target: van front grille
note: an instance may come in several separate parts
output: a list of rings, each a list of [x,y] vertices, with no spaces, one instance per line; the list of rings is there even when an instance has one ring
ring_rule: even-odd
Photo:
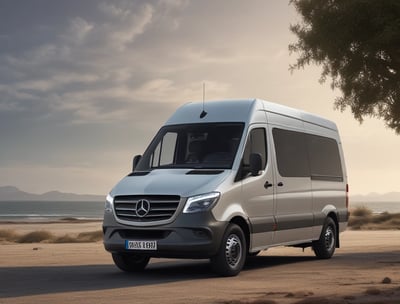
[[[156,195],[158,196],[116,196],[114,199],[114,208],[117,218],[121,220],[135,222],[148,222],[168,220],[173,216],[177,209],[180,201],[180,197],[168,195],[164,196]]]

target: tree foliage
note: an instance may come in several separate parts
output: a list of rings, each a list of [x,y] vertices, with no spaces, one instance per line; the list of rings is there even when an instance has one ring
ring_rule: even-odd
[[[299,53],[296,64],[290,66],[292,70],[301,68],[312,63],[323,66],[321,81],[325,81],[328,76],[332,78],[331,88],[339,88],[343,95],[335,100],[335,106],[342,111],[349,106],[355,118],[361,122],[365,116],[374,116],[383,119],[387,126],[400,133],[400,0],[290,0],[302,18],[300,22],[290,27],[291,31],[298,37],[297,42],[289,45],[289,51]]]

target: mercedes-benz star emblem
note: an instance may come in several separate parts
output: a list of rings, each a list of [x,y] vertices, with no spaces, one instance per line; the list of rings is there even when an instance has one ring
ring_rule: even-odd
[[[149,213],[150,209],[150,203],[149,201],[144,199],[141,199],[137,202],[136,207],[136,215],[141,218],[146,216]]]

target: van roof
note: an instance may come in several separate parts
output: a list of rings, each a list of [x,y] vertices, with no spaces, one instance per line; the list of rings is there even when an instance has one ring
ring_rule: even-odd
[[[203,110],[203,102],[190,102],[185,104],[178,108],[174,114],[167,120],[166,125],[193,123],[232,122],[243,122],[248,123],[265,122],[264,112],[268,112],[278,114],[300,120],[334,130],[337,130],[336,124],[333,122],[317,115],[313,114],[297,109],[271,102],[259,99],[233,99],[231,100],[205,101],[204,105],[204,111],[208,113],[202,119],[200,116]]]

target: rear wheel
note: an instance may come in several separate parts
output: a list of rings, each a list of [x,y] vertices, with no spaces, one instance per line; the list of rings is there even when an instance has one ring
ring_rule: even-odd
[[[129,272],[135,272],[142,271],[147,265],[149,263],[150,257],[148,257],[136,254],[114,253],[112,253],[112,257],[115,264],[118,268],[124,271]]]
[[[336,241],[337,233],[337,229],[336,225],[334,221],[330,216],[325,221],[319,240],[313,242],[312,247],[316,256],[321,259],[327,259],[331,258],[335,251],[337,240]]]
[[[221,246],[217,255],[211,258],[211,263],[214,271],[218,274],[224,276],[236,276],[242,269],[246,259],[246,250],[247,252],[246,242],[244,234],[242,230],[238,225],[234,224],[229,224],[224,234],[222,241]]]

